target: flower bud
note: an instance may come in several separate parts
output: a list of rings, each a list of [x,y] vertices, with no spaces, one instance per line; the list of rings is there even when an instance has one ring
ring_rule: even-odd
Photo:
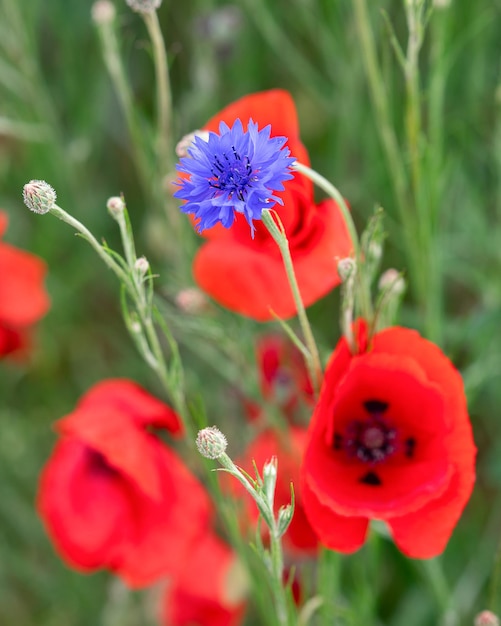
[[[127,5],[136,12],[143,13],[149,13],[154,11],[160,7],[162,0],[126,0]]]
[[[178,308],[184,312],[192,315],[199,314],[206,310],[208,305],[208,298],[202,291],[195,287],[188,287],[181,290],[176,294],[175,301]]]
[[[116,12],[115,7],[111,1],[107,0],[97,0],[92,6],[91,11],[91,15],[93,20],[97,25],[101,25],[112,22],[116,16]]]
[[[270,509],[273,509],[275,490],[277,478],[277,457],[273,456],[271,460],[264,465],[263,470],[263,491],[267,501],[270,505]]]
[[[125,204],[122,198],[117,196],[113,196],[115,197],[110,197],[107,201],[106,205],[109,212],[112,217],[116,219],[118,217],[123,213],[125,208]]]
[[[145,276],[149,270],[150,266],[148,260],[143,256],[136,259],[136,260],[134,264],[134,268],[140,276]]]
[[[278,533],[280,537],[284,535],[288,528],[293,518],[294,508],[292,504],[282,506],[279,510],[277,523],[278,529]]]
[[[381,276],[379,281],[378,286],[381,291],[386,291],[391,294],[397,296],[402,294],[405,290],[405,281],[401,275],[396,269],[390,268],[384,272]]]
[[[356,270],[356,262],[352,257],[347,257],[339,260],[337,267],[338,274],[340,278],[343,283],[347,281],[352,275]]]
[[[223,433],[216,427],[212,426],[203,429],[198,432],[196,443],[197,448],[201,455],[210,459],[216,459],[223,455],[227,447],[227,440]]]
[[[188,150],[194,141],[195,137],[201,137],[204,141],[208,141],[209,135],[209,131],[200,130],[196,130],[184,136],[178,143],[175,148],[176,154],[179,158],[185,157],[189,156]]]
[[[495,614],[490,611],[486,610],[477,615],[475,619],[474,626],[499,626],[500,624],[499,618]]]
[[[55,190],[47,182],[40,180],[32,180],[23,187],[23,197],[25,205],[31,210],[39,214],[44,214],[50,211],[55,204],[57,197]]]

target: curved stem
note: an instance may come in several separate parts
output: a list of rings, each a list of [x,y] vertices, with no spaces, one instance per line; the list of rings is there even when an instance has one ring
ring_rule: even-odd
[[[280,250],[288,279],[296,306],[299,321],[309,353],[306,362],[315,392],[318,393],[321,385],[322,377],[322,370],[317,346],[306,313],[304,305],[299,289],[290,252],[289,245],[282,223],[276,213],[274,219],[270,210],[264,210],[262,213],[262,221],[277,244]],[[279,222],[279,226],[275,221],[276,218]]]
[[[342,195],[336,187],[329,181],[317,172],[309,167],[297,161],[293,165],[294,169],[307,177],[319,187],[325,191],[338,205],[342,211],[343,217],[352,241],[356,259],[360,258],[360,246],[358,234],[352,218],[351,213]]]

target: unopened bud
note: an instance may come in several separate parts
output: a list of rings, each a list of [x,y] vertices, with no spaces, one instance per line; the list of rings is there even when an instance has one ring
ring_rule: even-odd
[[[342,282],[346,282],[352,275],[356,270],[356,262],[352,257],[347,257],[339,260],[337,267],[338,274]]]
[[[180,158],[189,156],[188,154],[188,150],[192,145],[194,141],[195,137],[199,137],[205,141],[208,141],[209,135],[209,131],[200,130],[196,130],[186,135],[180,140],[176,146],[175,150],[178,157]]]
[[[383,248],[381,244],[379,242],[375,241],[371,241],[368,248],[368,253],[370,256],[372,260],[376,261],[376,262],[380,260],[382,256]]]
[[[384,272],[381,276],[379,281],[378,286],[381,291],[386,291],[394,295],[401,295],[405,290],[405,281],[401,275],[396,269],[390,268]]]
[[[217,459],[225,453],[227,446],[227,440],[223,433],[216,427],[212,426],[203,429],[198,432],[196,443],[197,448],[201,455],[210,459]]]
[[[292,520],[294,512],[294,508],[292,504],[287,505],[283,506],[279,510],[277,523],[278,529],[278,533],[280,537],[284,535],[288,528]]]
[[[23,197],[25,205],[31,210],[39,214],[44,214],[50,211],[54,207],[57,197],[56,193],[52,186],[41,180],[32,180],[23,187]]]
[[[477,615],[475,619],[474,626],[499,626],[500,624],[499,618],[495,614],[490,611],[486,610]]]
[[[98,25],[105,24],[111,22],[115,19],[116,13],[115,7],[113,3],[108,0],[97,0],[92,6],[91,11],[91,15],[94,22]]]
[[[127,5],[136,12],[143,13],[149,13],[154,11],[160,7],[162,0],[126,0]]]
[[[125,204],[122,198],[117,196],[113,196],[115,197],[110,197],[107,201],[106,206],[111,216],[115,218],[119,217],[123,213],[125,208]]]
[[[134,268],[140,276],[145,276],[149,270],[150,266],[148,261],[144,256],[137,258],[134,264]]]
[[[188,287],[178,292],[175,298],[175,301],[178,308],[184,312],[192,315],[201,313],[207,309],[208,303],[207,296],[202,291],[195,287]]]
[[[266,498],[269,504],[271,509],[273,508],[275,492],[276,483],[277,479],[277,466],[278,464],[277,457],[273,456],[270,461],[266,462],[263,468],[263,491]]]

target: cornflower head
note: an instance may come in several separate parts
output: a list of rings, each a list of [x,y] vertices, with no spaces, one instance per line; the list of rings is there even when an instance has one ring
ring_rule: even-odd
[[[272,208],[276,203],[283,204],[283,200],[272,192],[284,190],[283,182],[294,177],[290,170],[295,159],[291,157],[289,148],[285,147],[287,137],[270,137],[271,124],[259,131],[257,124],[250,120],[245,132],[241,120],[237,118],[231,128],[224,122],[220,123],[219,134],[210,131],[207,138],[196,135],[187,151],[189,156],[181,158],[178,171],[188,176],[182,176],[177,183],[180,188],[173,196],[186,201],[181,207],[182,212],[194,215],[199,233],[220,223],[226,228],[230,228],[235,220],[235,213],[243,213],[254,237],[255,228],[252,220],[259,220],[263,210]]]

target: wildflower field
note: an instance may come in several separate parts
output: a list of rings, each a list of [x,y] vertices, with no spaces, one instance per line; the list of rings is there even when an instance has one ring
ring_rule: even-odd
[[[501,4],[498,0],[199,0],[175,3],[165,0],[0,1],[0,626],[500,626],[501,602]]]

